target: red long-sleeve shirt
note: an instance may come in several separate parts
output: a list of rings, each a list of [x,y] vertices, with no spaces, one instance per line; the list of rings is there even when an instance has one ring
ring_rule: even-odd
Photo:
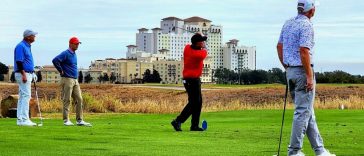
[[[191,48],[191,45],[186,45],[184,49],[184,61],[183,78],[200,78],[200,77],[202,73],[203,65],[203,61],[207,56],[207,50],[203,49],[204,50],[196,50]]]

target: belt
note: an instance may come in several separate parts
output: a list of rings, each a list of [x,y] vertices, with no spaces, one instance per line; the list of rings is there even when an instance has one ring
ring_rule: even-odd
[[[77,79],[77,78],[66,76],[61,76],[61,78],[68,78],[73,79]]]
[[[26,73],[30,73],[31,74],[35,73],[35,71],[25,71]],[[16,73],[22,73],[20,71],[16,71]]]
[[[190,81],[200,81],[200,78],[183,78],[183,80]]]
[[[297,66],[293,66],[287,65],[287,67],[294,68],[303,68],[303,66],[301,65]],[[314,65],[312,64],[309,66],[314,67]]]

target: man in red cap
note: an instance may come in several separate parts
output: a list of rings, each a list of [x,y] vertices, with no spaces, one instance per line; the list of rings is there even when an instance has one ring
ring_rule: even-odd
[[[179,116],[174,120],[171,123],[173,127],[176,131],[182,131],[181,124],[183,123],[192,115],[191,121],[191,125],[190,130],[193,131],[205,131],[197,125],[199,125],[199,123],[202,105],[201,82],[200,77],[202,73],[203,65],[203,61],[207,56],[207,51],[205,48],[205,43],[207,37],[200,34],[196,32],[191,39],[192,45],[186,45],[184,51],[184,60],[183,79],[183,83],[186,90],[188,94],[188,103],[183,110]]]
[[[78,82],[78,78],[77,57],[75,52],[81,43],[77,37],[72,37],[69,41],[69,49],[68,49],[57,56],[52,61],[54,65],[59,72],[61,76],[62,99],[63,103],[63,118],[65,126],[71,126],[75,125],[69,120],[69,110],[71,98],[72,97],[76,104],[76,115],[77,125],[82,126],[92,126],[91,124],[84,121],[83,120],[82,110],[83,104],[82,105],[83,100],[81,95],[81,91],[80,86]]]

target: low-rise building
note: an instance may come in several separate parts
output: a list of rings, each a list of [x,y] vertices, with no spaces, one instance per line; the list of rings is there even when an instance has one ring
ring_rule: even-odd
[[[60,83],[61,77],[59,73],[56,68],[52,65],[46,65],[41,68],[40,69],[39,71],[41,72],[42,80],[41,82],[50,83]]]
[[[161,80],[161,83],[166,84],[174,84],[181,83],[182,81],[183,76],[182,75],[183,67],[183,63],[182,61],[166,60],[159,60],[153,62],[154,69],[159,72]]]
[[[145,71],[148,69],[152,71],[153,71],[153,63],[146,61],[137,61],[137,59],[115,59],[107,58],[109,59],[102,60],[98,60],[91,62],[90,71],[94,70],[96,71],[98,70],[108,74],[109,77],[113,74],[116,78],[116,82],[125,83],[131,83],[132,81],[133,80],[138,79],[142,79]]]

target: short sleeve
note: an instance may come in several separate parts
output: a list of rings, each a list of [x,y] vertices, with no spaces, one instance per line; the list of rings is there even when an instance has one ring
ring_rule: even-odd
[[[24,51],[24,47],[20,45],[18,45],[15,49],[15,54],[14,52],[15,57],[13,58],[15,58],[15,62],[19,61],[22,62],[24,61],[25,56]]]
[[[313,48],[314,38],[313,39],[314,35],[313,28],[312,24],[308,23],[304,23],[301,28],[300,30],[299,37],[299,43],[300,47],[305,47],[310,49],[311,50]]]
[[[283,43],[283,28],[282,28],[279,38],[278,43]]]

